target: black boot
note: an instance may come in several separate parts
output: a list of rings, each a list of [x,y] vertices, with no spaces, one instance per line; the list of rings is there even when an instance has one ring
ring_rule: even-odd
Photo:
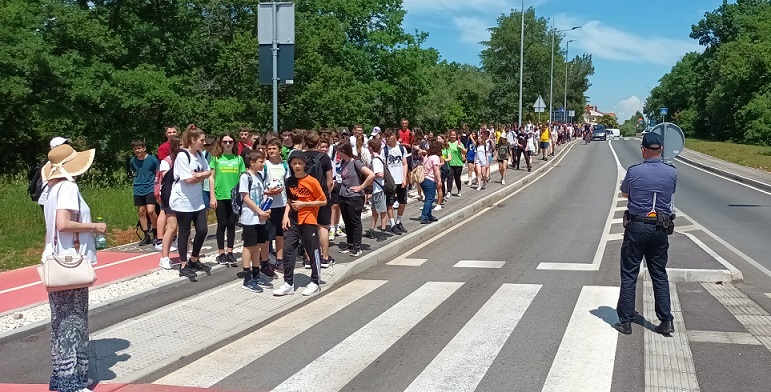
[[[666,334],[670,334],[674,332],[673,320],[666,320],[668,321],[663,321],[656,327],[654,329],[655,332],[666,335]]]

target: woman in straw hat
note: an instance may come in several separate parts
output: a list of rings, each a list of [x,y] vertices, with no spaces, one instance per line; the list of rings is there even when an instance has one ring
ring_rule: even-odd
[[[77,152],[67,143],[52,148],[48,155],[49,161],[42,169],[42,179],[48,182],[49,192],[44,209],[46,225],[46,242],[42,257],[43,263],[51,254],[82,254],[93,263],[96,263],[96,249],[94,239],[94,233],[106,234],[107,230],[105,223],[92,223],[90,209],[80,194],[75,178],[88,170],[94,160],[95,150]],[[69,290],[50,292],[49,299],[51,312],[52,354],[52,374],[49,386],[49,390],[63,392],[87,392],[89,381],[87,377],[88,367],[88,287]]]

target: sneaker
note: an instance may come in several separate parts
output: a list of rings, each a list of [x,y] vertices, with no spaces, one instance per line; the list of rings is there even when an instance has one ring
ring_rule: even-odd
[[[241,287],[243,288],[243,289],[257,293],[261,293],[263,292],[263,288],[258,285],[258,282],[253,279],[246,282],[245,281]]]
[[[152,238],[148,235],[147,235],[137,244],[140,246],[144,246],[153,244],[153,242]]]
[[[159,262],[159,266],[164,269],[169,270],[173,269],[173,266],[169,257],[161,257]]]
[[[364,234],[365,237],[370,239],[374,239],[376,238],[374,230],[370,229],[368,229]]]
[[[329,241],[334,241],[336,235],[336,231],[332,230],[330,230],[329,233]]]
[[[338,227],[336,233],[337,236],[340,237],[346,237],[346,233],[344,232],[342,227]]]
[[[275,288],[274,287],[271,281],[272,279],[268,278],[264,276],[260,276],[260,277],[256,279],[252,279],[252,281],[256,282],[256,284],[260,286],[269,289]]]
[[[501,182],[502,185],[505,185],[506,184],[505,179],[502,179]]]
[[[157,251],[162,251],[162,242],[157,240],[155,240],[154,243],[154,250]]]
[[[397,226],[402,233],[408,233],[408,230],[406,230],[401,222],[397,224]]]
[[[390,228],[391,233],[392,233],[396,235],[401,235],[402,233],[402,231],[400,230],[398,225],[395,225]]]
[[[437,211],[441,211],[442,209],[442,205],[438,205],[432,210]]]
[[[83,388],[76,391],[77,392],[94,392],[91,389],[87,388]]]
[[[231,264],[230,265],[235,267],[236,266],[238,265],[238,261],[234,254],[231,252],[229,253],[227,253],[226,258],[227,262]]]
[[[461,197],[461,192],[459,191],[456,195],[456,197]]]
[[[420,219],[420,224],[430,224],[431,222],[430,220],[424,219]]]
[[[310,262],[310,260],[304,260],[303,263],[304,269],[312,269]]]
[[[477,190],[480,191],[483,189],[482,185],[480,184],[477,186]]]
[[[280,273],[283,274],[284,272],[284,264],[283,260],[277,260],[277,262],[275,266],[275,271]]]
[[[276,296],[281,296],[290,295],[294,294],[294,287],[291,285],[285,282],[282,286],[277,289],[273,290],[273,295]]]
[[[321,267],[324,268],[328,268],[332,266],[336,263],[336,261],[333,257],[329,256],[328,259],[324,260],[321,261]]]
[[[179,269],[179,277],[195,278],[197,275],[195,270],[191,268],[189,261],[186,266]]]
[[[319,286],[315,283],[312,282],[307,285],[302,294],[304,296],[311,296],[316,294],[320,292],[321,291]]]
[[[439,219],[433,216],[429,216],[429,221],[433,222],[437,222]]]
[[[445,197],[445,199],[448,199],[452,197],[452,193],[448,193]]]
[[[276,273],[275,272],[275,267],[274,267],[267,262],[263,263],[265,264],[261,263],[260,272],[266,276],[272,279],[277,279],[278,277]]]
[[[360,256],[363,253],[361,249],[359,248],[354,247],[350,253],[351,256],[356,257]]]
[[[226,254],[222,253],[218,255],[215,260],[217,264],[223,265],[227,265],[230,263],[228,262]]]
[[[342,253],[349,253],[350,251],[350,245],[346,244],[345,245],[341,245],[339,250],[341,254]]]
[[[199,261],[189,261],[187,265],[190,269],[191,268],[196,271],[202,271],[207,273],[207,274],[211,272],[211,267]]]

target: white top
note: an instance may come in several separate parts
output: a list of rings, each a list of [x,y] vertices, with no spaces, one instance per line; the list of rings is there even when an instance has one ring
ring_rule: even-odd
[[[403,152],[401,146],[397,144],[395,147],[391,148],[389,146],[388,151],[387,164],[390,172],[394,180],[395,184],[400,185],[404,182],[404,174],[403,161],[404,153],[406,153],[406,148]]]
[[[353,148],[353,152],[354,156],[360,159],[364,164],[368,166],[371,165],[372,161],[372,157],[368,147],[366,144],[362,146],[361,156],[357,155],[357,149],[354,145]]]
[[[384,169],[383,160],[378,156],[372,160],[372,168],[373,172],[377,175],[379,173],[384,174]],[[379,178],[376,176],[374,181],[378,184],[373,184],[373,194],[384,192],[383,191],[382,187],[384,183],[384,178],[382,177]]]
[[[171,168],[168,162],[165,159],[160,161],[159,170],[159,171],[163,173],[169,171]]]
[[[268,160],[264,161],[266,175],[265,180],[265,187],[267,188],[276,185],[283,189],[285,180],[292,174],[287,169],[289,164],[282,162],[274,164]],[[271,208],[284,207],[286,206],[287,202],[286,192],[282,192],[278,195],[271,196],[274,198]],[[285,169],[285,164],[288,165]]]
[[[264,192],[264,184],[260,176],[251,175],[248,171],[240,175],[239,184],[239,192],[243,194],[248,192],[251,198],[258,207],[259,207],[263,200]],[[240,221],[242,225],[250,225],[265,224],[267,221],[261,221],[254,211],[251,210],[248,205],[244,202],[241,210]],[[251,176],[252,181],[251,190],[249,187],[249,178]],[[274,204],[275,204],[277,197],[274,197]]]
[[[91,210],[81,196],[76,183],[65,180],[54,186],[50,193],[51,197],[47,198],[44,210],[46,225],[46,241],[44,250],[42,255],[41,262],[45,262],[46,258],[55,253],[54,244],[56,217],[56,211],[65,209],[71,212],[73,220],[83,223],[91,223]],[[59,232],[56,254],[71,255],[83,254],[92,264],[96,264],[96,248],[93,234],[89,231],[80,233],[68,232]],[[80,244],[80,253],[75,248],[75,237],[78,233]],[[79,208],[80,212],[78,217]]]
[[[209,165],[205,158],[199,153],[196,157],[192,154],[187,154],[181,149],[174,162],[175,171],[174,173],[175,181],[172,188],[169,203],[170,208],[174,211],[181,212],[193,212],[202,210],[205,208],[202,195],[203,189],[203,183],[188,184],[185,180],[193,177],[193,172],[200,172],[209,170]]]
[[[43,181],[42,188],[40,196],[38,200],[38,204],[42,206],[45,206],[49,189],[47,182]]]
[[[356,145],[356,137],[355,135],[351,135],[349,138],[351,146],[355,149]],[[366,136],[368,135],[363,135],[363,146],[365,149],[369,140],[370,139]]]

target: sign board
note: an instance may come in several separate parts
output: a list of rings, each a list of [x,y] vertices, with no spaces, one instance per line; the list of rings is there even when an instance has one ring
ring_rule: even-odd
[[[660,108],[660,116],[664,116],[668,115],[668,108]]]
[[[571,117],[575,116],[575,111],[571,110],[568,111],[568,116]]]
[[[277,41],[279,45],[286,44],[295,44],[295,10],[294,3],[288,2],[276,2],[276,25]],[[273,3],[259,3],[258,14],[258,43],[261,45],[272,45],[273,41],[273,22],[272,7]]]
[[[545,101],[543,100],[542,96],[539,95],[537,101],[534,103],[533,108],[534,106],[534,111],[539,113],[544,111],[546,107]]]
[[[683,131],[676,125],[672,123],[664,122],[657,125],[651,129],[651,132],[661,135],[663,143],[663,152],[662,157],[664,161],[670,163],[681,153],[685,143],[685,137]]]

